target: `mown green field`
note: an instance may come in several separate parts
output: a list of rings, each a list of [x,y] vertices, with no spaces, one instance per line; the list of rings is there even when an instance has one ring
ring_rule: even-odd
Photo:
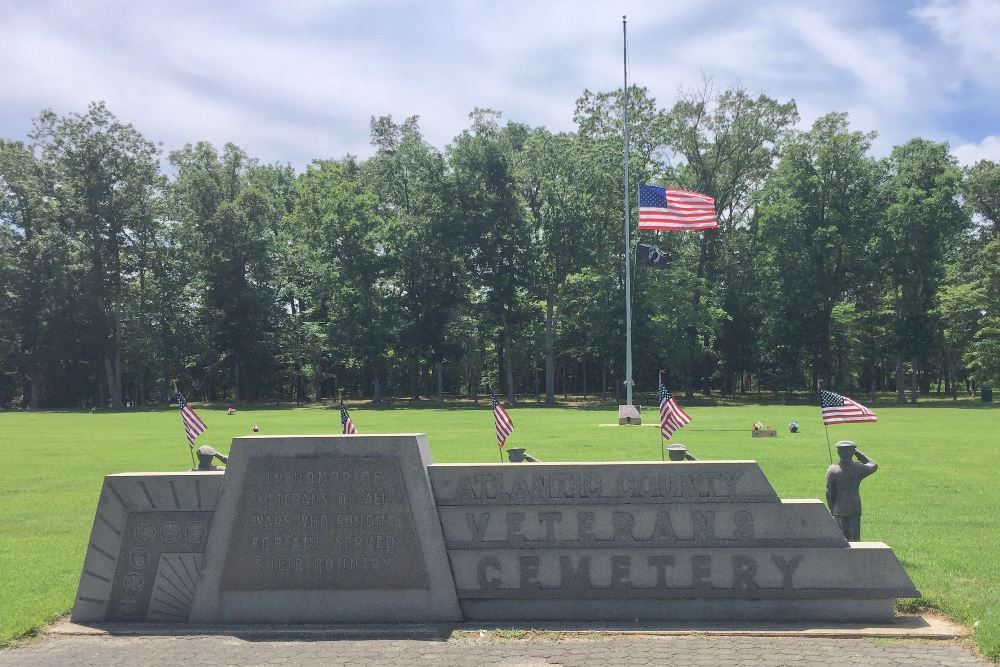
[[[1000,661],[1000,409],[966,401],[928,402],[916,407],[878,407],[879,423],[831,427],[831,439],[852,439],[881,465],[879,472],[864,483],[863,539],[890,543],[926,598],[922,601],[971,626],[976,623],[975,637],[986,657]],[[0,412],[0,645],[70,610],[103,475],[114,472],[183,470],[191,465],[177,410],[118,413]],[[689,408],[693,423],[674,437],[701,459],[757,459],[782,498],[822,498],[828,455],[818,408],[812,406],[738,405]],[[660,442],[656,427],[601,427],[615,421],[615,408],[515,408],[510,409],[517,429],[509,442],[546,461],[659,460]],[[490,462],[499,459],[489,408],[452,408],[351,409],[355,424],[363,432],[427,432],[435,462]],[[241,410],[231,417],[221,408],[198,408],[210,428],[200,441],[227,451],[231,437],[248,433],[256,422],[264,434],[339,432],[339,411],[329,407]],[[780,429],[778,439],[751,439],[749,429],[756,419]],[[799,434],[789,435],[786,424],[795,418],[803,426]],[[655,410],[644,414],[655,421]]]

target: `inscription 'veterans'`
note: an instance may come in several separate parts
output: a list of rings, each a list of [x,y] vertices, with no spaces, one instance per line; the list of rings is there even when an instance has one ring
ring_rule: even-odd
[[[224,590],[376,589],[402,589],[427,588],[427,576],[397,460],[391,457],[323,457],[261,457],[250,460],[240,510],[223,577]]]
[[[717,512],[712,510],[662,510],[637,520],[637,513],[623,510],[610,512],[609,521],[598,521],[595,511],[573,511],[560,509],[545,511],[508,511],[496,516],[490,511],[464,512],[466,533],[472,546],[513,546],[543,544],[552,546],[624,544],[678,546],[704,545],[724,539],[737,544],[751,542],[755,538],[753,514],[745,509],[725,514],[725,521],[717,520]],[[683,529],[675,528],[679,517],[683,519]]]

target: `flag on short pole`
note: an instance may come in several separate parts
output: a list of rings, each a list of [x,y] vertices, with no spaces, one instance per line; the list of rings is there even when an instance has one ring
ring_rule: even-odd
[[[669,439],[673,433],[690,422],[691,418],[680,407],[665,386],[661,384],[659,388],[659,404],[661,433],[665,439]]]
[[[495,424],[495,429],[500,449],[504,447],[506,438],[510,436],[514,429],[510,416],[496,397],[491,387],[489,389]]]
[[[843,423],[874,422],[877,421],[877,415],[868,408],[845,396],[826,390],[821,390],[821,410],[824,426]]]
[[[716,229],[718,225],[714,198],[704,194],[690,191],[666,189],[661,187],[639,184],[639,206],[638,229],[649,231],[682,231]]]
[[[208,429],[206,425],[192,408],[188,404],[185,398],[182,394],[178,394],[178,402],[180,407],[180,411],[190,448],[194,448],[195,439]]]
[[[350,417],[347,409],[343,403],[341,403],[340,408],[342,428],[342,434],[348,434],[353,435],[358,433],[354,424]]]

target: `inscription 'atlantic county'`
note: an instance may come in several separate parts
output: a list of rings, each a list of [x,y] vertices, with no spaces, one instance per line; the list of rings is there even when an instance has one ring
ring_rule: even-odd
[[[457,480],[455,492],[449,502],[476,501],[518,502],[547,499],[695,499],[732,498],[738,495],[737,486],[744,473],[738,469],[714,472],[651,471],[620,473],[612,484],[607,484],[600,474],[585,472],[544,472],[514,475],[488,472],[463,475]]]

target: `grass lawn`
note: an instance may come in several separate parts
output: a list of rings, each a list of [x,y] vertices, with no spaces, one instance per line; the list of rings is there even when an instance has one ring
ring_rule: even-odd
[[[831,427],[831,440],[854,439],[881,467],[862,487],[865,509],[862,538],[889,543],[925,596],[924,601],[970,626],[978,621],[975,637],[986,657],[1000,661],[1000,409],[968,401],[928,401],[917,407],[878,406],[879,423]],[[70,610],[103,475],[116,472],[184,470],[191,465],[176,409],[126,413],[0,412],[0,645]],[[736,405],[688,408],[694,422],[674,437],[701,459],[757,459],[781,498],[822,498],[828,457],[817,406]],[[659,460],[660,442],[655,427],[604,428],[617,417],[614,408],[514,408],[510,410],[517,429],[509,441],[545,461]],[[484,408],[435,408],[351,409],[360,432],[427,432],[436,462],[492,462],[498,459],[490,410]],[[228,452],[230,437],[249,433],[254,422],[267,434],[339,432],[339,412],[334,408],[242,409],[232,417],[221,407],[197,409],[210,428],[200,441]],[[751,439],[749,429],[756,419],[779,429],[778,439]],[[793,419],[801,422],[801,433],[789,435],[786,424]],[[646,410],[645,419],[656,420],[655,410]]]

